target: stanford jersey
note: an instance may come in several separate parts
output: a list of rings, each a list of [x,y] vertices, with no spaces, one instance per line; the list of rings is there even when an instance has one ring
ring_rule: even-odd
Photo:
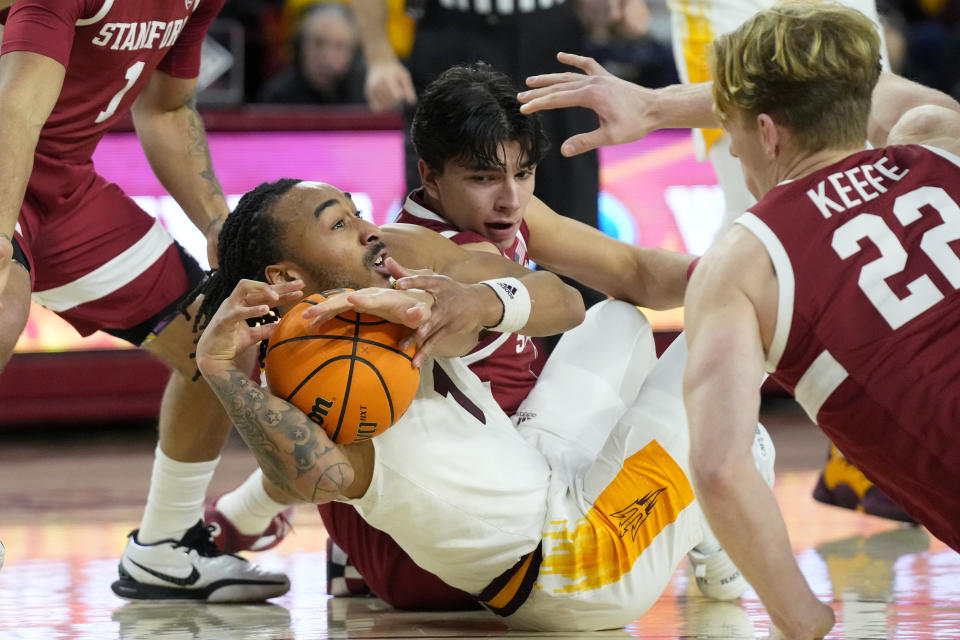
[[[9,10],[3,33],[2,52],[27,51],[41,54],[57,60],[67,68],[59,99],[42,132],[36,152],[67,162],[79,164],[88,161],[101,137],[128,110],[154,69],[181,78],[193,78],[198,74],[202,41],[210,23],[226,0],[21,0]]]
[[[496,400],[508,415],[512,415],[534,385],[546,358],[529,337],[510,333],[488,333],[481,337],[479,344],[462,359],[480,379],[489,382]],[[447,220],[427,209],[423,202],[422,191],[416,190],[409,195],[395,222],[420,225],[437,232],[460,245],[481,242],[490,242],[484,236],[471,231],[460,231],[451,225]],[[528,265],[526,246],[529,234],[525,221],[521,222],[519,234],[508,251],[500,251],[504,256],[524,266]]]
[[[858,153],[802,179],[777,186],[757,205],[737,221],[758,237],[766,247],[776,271],[780,298],[775,332],[766,364],[775,379],[791,392],[836,445],[870,479],[938,537],[960,551],[960,356],[960,163],[960,159],[945,151],[917,146],[894,146]]]

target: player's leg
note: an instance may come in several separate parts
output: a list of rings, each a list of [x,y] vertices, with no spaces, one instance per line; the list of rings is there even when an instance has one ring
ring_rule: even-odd
[[[214,600],[260,600],[286,592],[289,583],[284,575],[267,573],[237,557],[218,554],[201,519],[204,496],[229,426],[221,406],[203,380],[192,381],[195,368],[189,355],[194,349],[192,326],[177,310],[182,299],[203,274],[194,260],[177,245],[159,223],[145,213],[115,186],[95,176],[92,187],[83,194],[82,204],[62,213],[44,227],[44,244],[34,246],[34,259],[44,268],[36,272],[34,298],[57,313],[85,335],[100,329],[140,346],[146,342],[174,370],[163,401],[160,420],[161,442],[157,449],[143,529],[132,533],[120,565],[121,579],[113,587],[120,596],[141,599],[184,598]]]
[[[582,324],[564,334],[549,358],[534,387],[513,417],[519,433],[545,455],[554,467],[576,469],[594,460],[612,428],[634,402],[646,377],[657,360],[650,322],[634,306],[621,301],[607,300],[589,309]]]
[[[479,609],[479,605],[473,597],[462,591],[449,586],[433,574],[417,566],[391,537],[366,523],[352,506],[336,502],[317,506],[332,541],[344,550],[352,565],[366,583],[372,593],[395,608],[407,610],[454,611]],[[349,583],[353,576],[343,575],[343,583]]]
[[[31,283],[27,265],[28,261],[19,247],[15,236],[14,243],[14,258],[8,268],[10,272],[4,287],[0,294],[0,373],[12,355],[15,346],[26,325],[29,316]]]

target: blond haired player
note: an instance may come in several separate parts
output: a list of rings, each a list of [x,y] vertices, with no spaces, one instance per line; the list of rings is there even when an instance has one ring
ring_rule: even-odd
[[[960,263],[953,243],[960,214],[960,107],[944,95],[894,77],[881,77],[879,38],[871,22],[860,13],[830,3],[790,2],[761,13],[715,44],[713,98],[757,204],[706,254],[686,295],[691,352],[684,385],[693,441],[691,461],[706,513],[719,538],[756,589],[777,628],[790,638],[822,637],[833,626],[833,610],[819,602],[797,567],[776,502],[748,464],[749,426],[757,410],[756,383],[766,371],[787,388],[844,453],[934,535],[960,550],[960,448],[956,437],[957,363],[954,354],[960,308]],[[632,101],[631,90],[603,78],[591,93],[560,78],[531,97],[571,104],[593,104],[612,117],[593,137],[624,141],[630,116],[611,100]],[[868,133],[884,132],[885,147],[863,150]],[[687,115],[708,123],[709,110]]]

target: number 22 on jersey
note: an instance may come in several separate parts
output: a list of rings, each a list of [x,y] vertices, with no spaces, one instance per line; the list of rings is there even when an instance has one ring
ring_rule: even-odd
[[[907,283],[908,295],[899,298],[887,284],[886,279],[902,272],[906,267],[908,253],[883,218],[875,214],[861,213],[840,226],[833,234],[832,247],[841,259],[846,259],[861,251],[860,239],[869,239],[878,249],[880,256],[862,267],[857,284],[892,329],[896,330],[946,297],[926,273]],[[904,228],[923,217],[922,207],[929,207],[937,211],[943,219],[942,223],[923,233],[919,247],[930,259],[954,289],[960,288],[960,259],[948,243],[960,239],[960,206],[940,187],[924,186],[897,197],[894,203],[893,214]]]

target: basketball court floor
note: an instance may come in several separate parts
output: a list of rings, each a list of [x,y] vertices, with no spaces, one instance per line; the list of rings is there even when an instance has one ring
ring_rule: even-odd
[[[372,598],[328,598],[325,593],[325,532],[314,509],[298,508],[293,535],[277,548],[251,557],[264,565],[287,572],[293,584],[290,593],[265,605],[130,604],[114,596],[110,590],[127,532],[137,524],[146,494],[154,441],[151,428],[136,424],[127,429],[74,427],[60,432],[0,432],[0,539],[6,547],[6,561],[0,572],[0,640],[23,640],[141,638],[159,639],[468,638],[766,638],[770,624],[752,590],[735,603],[710,602],[699,595],[682,566],[654,608],[623,630],[595,633],[533,635],[508,631],[500,620],[486,613],[434,614],[396,612]],[[776,490],[802,570],[819,596],[832,604],[839,617],[831,638],[960,638],[960,556],[920,529],[817,504],[809,496],[826,449],[826,441],[791,401],[775,400],[765,406],[764,419],[778,447]],[[255,464],[241,441],[230,441],[209,494],[213,497],[239,483]]]

